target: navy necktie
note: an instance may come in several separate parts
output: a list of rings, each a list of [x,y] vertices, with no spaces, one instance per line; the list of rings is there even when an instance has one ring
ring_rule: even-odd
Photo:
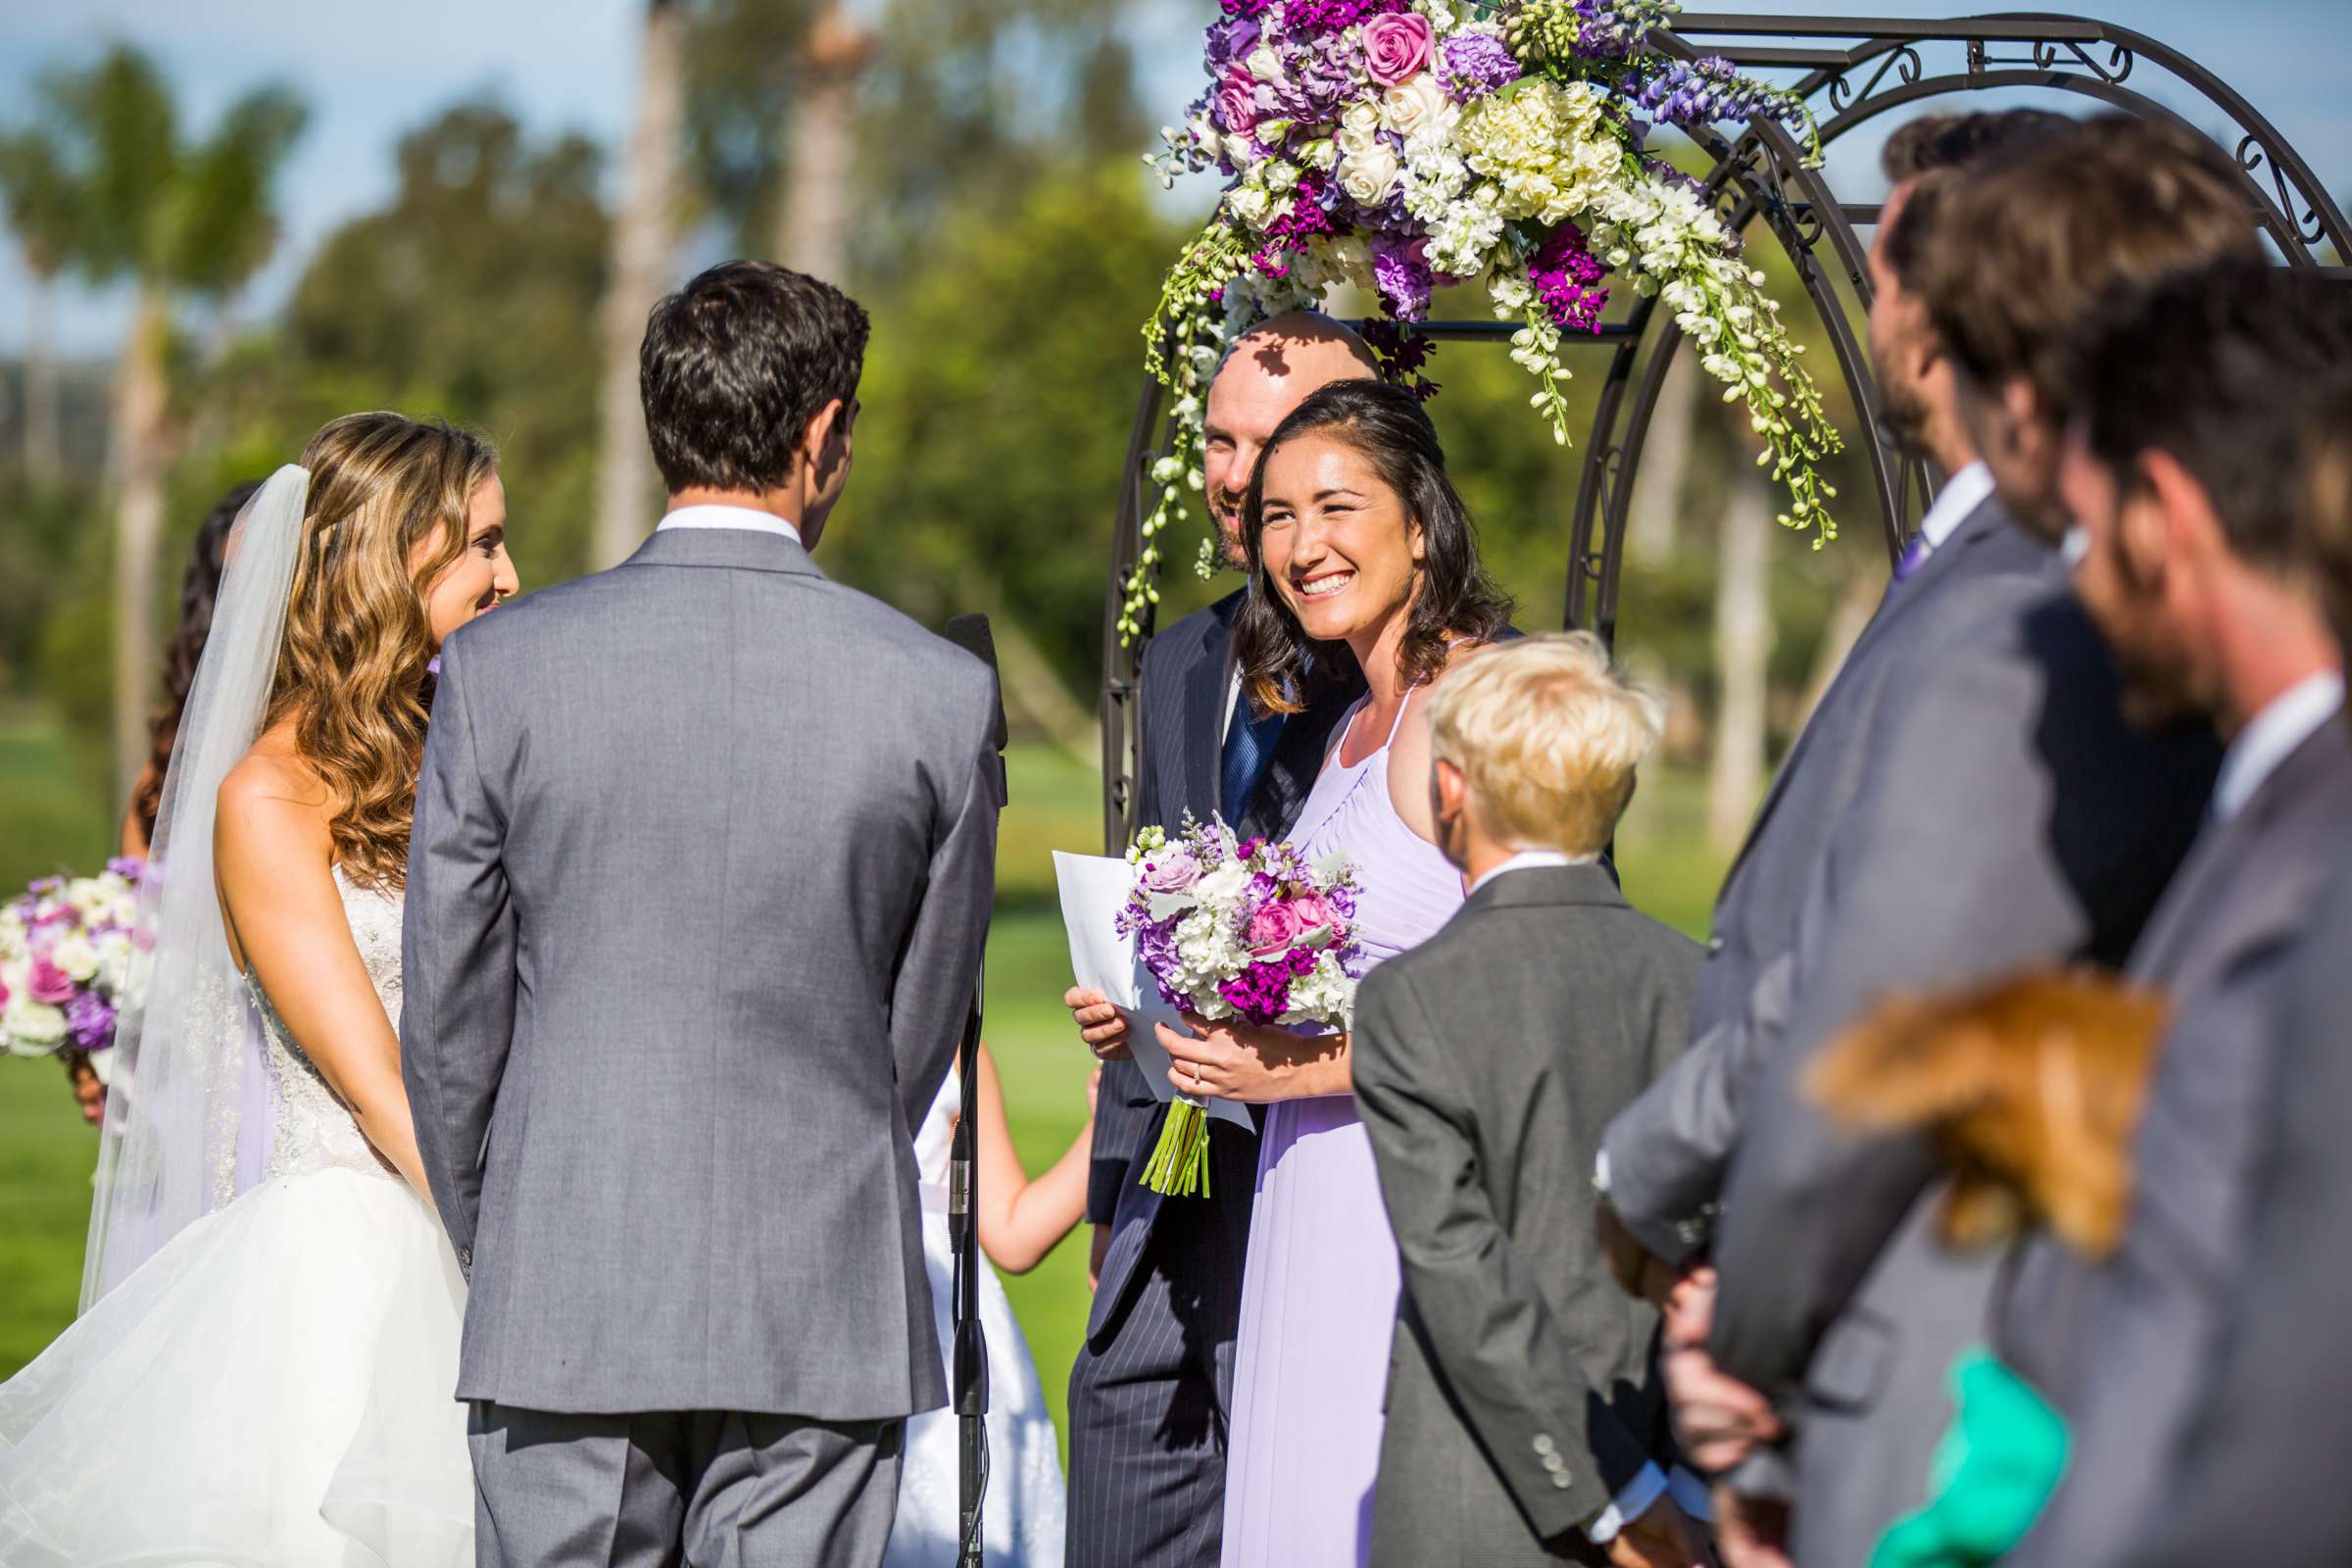
[[[1287,715],[1278,711],[1255,716],[1246,694],[1239,698],[1223,743],[1219,808],[1225,823],[1237,828],[1271,755]]]

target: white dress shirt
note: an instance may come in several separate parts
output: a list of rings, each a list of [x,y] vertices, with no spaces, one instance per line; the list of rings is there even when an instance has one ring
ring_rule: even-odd
[[[677,509],[665,514],[658,524],[656,532],[677,529],[728,529],[753,531],[781,535],[800,545],[804,542],[797,525],[772,514],[748,508],[725,505],[696,505]]]
[[[1923,517],[1917,538],[1923,543],[1921,560],[1927,559],[1947,542],[1959,525],[1992,495],[1995,485],[1989,466],[1981,460],[1969,464],[1947,480]]]
[[[2211,815],[2217,820],[2227,820],[2242,809],[2277,767],[2343,708],[2346,681],[2338,670],[2325,670],[2311,674],[2272,700],[2243,726],[2225,752],[2211,797]]]

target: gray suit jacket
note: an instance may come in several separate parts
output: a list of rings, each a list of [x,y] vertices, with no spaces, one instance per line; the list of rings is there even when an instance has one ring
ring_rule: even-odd
[[[2161,1492],[2126,1559],[2135,1568],[2197,1568],[2236,1561],[2330,1568],[2352,1561],[2352,1491],[2343,1482],[2343,1455],[2352,1451],[2352,1341],[2344,1333],[2345,1302],[2352,1301],[2352,1139],[2345,1136],[2345,1107],[2352,1104],[2352,1051],[2346,1050],[2352,996],[2352,859],[2339,857],[2289,968],[2270,1081],[2253,1140],[2254,1170],[2242,1219],[2248,1238],[2229,1285],[2220,1337],[2201,1368],[2203,1396],[2184,1423],[2175,1454],[2152,1449],[2145,1456]]]
[[[1798,1426],[1795,1547],[1806,1564],[1861,1564],[1888,1521],[1923,1498],[1936,1444],[1950,1410],[1943,1380],[1955,1350],[1983,1334],[1992,1264],[1946,1255],[1924,1222],[1934,1160],[1923,1140],[1858,1137],[1815,1108],[1801,1083],[1821,1048],[1880,998],[1904,989],[1972,984],[2028,963],[2082,960],[2120,966],[2200,823],[2218,753],[2209,733],[2151,740],[2124,722],[2110,657],[2051,554],[2041,578],[1985,583],[1986,612],[1955,628],[1947,645],[1906,649],[1889,676],[1900,695],[1816,873],[1791,952],[1786,1019],[1753,1067],[1714,1249],[1722,1283],[1710,1345],[1723,1370],[1774,1396]]]
[[[2121,1561],[2131,1534],[2120,1523],[2142,1518],[2169,1494],[2163,1458],[2180,1445],[2215,1356],[2221,1322],[2244,1272],[2249,1189],[2260,1149],[2286,975],[2329,876],[2352,839],[2352,736],[2332,720],[2284,760],[2234,816],[2209,826],[2164,900],[2130,966],[2133,978],[2168,989],[2174,1007],[2133,1146],[2133,1203],[2121,1250],[2100,1268],[2047,1238],[2033,1244],[2002,1320],[2001,1348],[2060,1405],[2073,1435],[2067,1476],[2044,1514],[2009,1561],[2084,1568]],[[2321,1341],[2341,1335],[2339,1300]]]
[[[405,930],[404,1071],[435,1201],[471,1278],[458,1395],[552,1412],[744,1411],[838,1420],[891,1419],[944,1403],[909,1136],[950,1069],[989,920],[1000,785],[991,746],[993,677],[985,666],[868,597],[828,582],[796,543],[749,530],[657,532],[622,567],[546,591],[464,628],[447,642],[414,829]]]
[[[1755,1062],[1786,1021],[1790,956],[1801,911],[1824,855],[1884,737],[1904,711],[1909,694],[1897,674],[1914,651],[1950,649],[1989,608],[2047,581],[2049,551],[2008,522],[1996,500],[1980,505],[1886,601],[1862,634],[1784,761],[1719,895],[1693,1014],[1693,1049],[1611,1123],[1606,1138],[1612,1204],[1649,1250],[1676,1262],[1695,1254],[1706,1241],[1740,1123],[1740,1105]]]
[[[1652,1375],[1656,1312],[1620,1292],[1608,1274],[1591,1220],[1589,1174],[1605,1120],[1683,1051],[1701,949],[1628,906],[1606,868],[1596,865],[1511,871],[1481,888],[1429,943],[1375,969],[1361,986],[1356,1016],[1354,1082],[1402,1262],[1402,1296],[1391,1366],[1371,1562],[1396,1568],[1604,1560],[1580,1530],[1651,1461],[1672,1462],[1660,1390]]]

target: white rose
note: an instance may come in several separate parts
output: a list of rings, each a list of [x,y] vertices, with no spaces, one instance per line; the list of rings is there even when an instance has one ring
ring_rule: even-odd
[[[1328,136],[1309,143],[1298,151],[1302,162],[1313,168],[1324,171],[1330,171],[1337,165],[1339,149],[1335,140]]]
[[[1226,199],[1229,210],[1244,222],[1253,227],[1262,226],[1270,204],[1268,193],[1260,186],[1241,185],[1229,192]]]
[[[0,1011],[0,1033],[12,1041],[39,1050],[51,1049],[66,1038],[67,1022],[63,1009],[32,1001],[28,994],[21,992],[12,996],[4,1011]]]
[[[1348,157],[1362,156],[1378,145],[1377,133],[1381,127],[1381,115],[1379,109],[1368,101],[1359,100],[1351,104],[1342,116],[1337,138],[1338,151]]]
[[[1349,157],[1340,165],[1339,177],[1342,190],[1360,205],[1370,207],[1382,204],[1396,187],[1401,171],[1398,159],[1385,144],[1377,144],[1369,151]]]
[[[1295,187],[1299,176],[1299,171],[1293,165],[1285,161],[1277,160],[1269,163],[1263,172],[1268,190],[1277,193],[1287,192]]]
[[[1248,170],[1259,158],[1250,136],[1237,134],[1224,138],[1223,149],[1226,159],[1238,170]]]
[[[1442,120],[1452,106],[1430,72],[1423,71],[1405,81],[1388,88],[1384,94],[1381,120],[1386,127],[1407,138]]]
[[[67,933],[53,944],[48,955],[51,962],[78,985],[86,985],[97,973],[99,965],[97,953],[85,936],[77,931]]]
[[[1251,75],[1259,81],[1270,84],[1279,83],[1283,77],[1283,66],[1279,53],[1271,44],[1261,42],[1247,58],[1246,65]]]

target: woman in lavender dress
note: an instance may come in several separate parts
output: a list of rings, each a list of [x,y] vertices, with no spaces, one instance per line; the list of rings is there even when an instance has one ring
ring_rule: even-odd
[[[1297,710],[1309,684],[1353,658],[1369,689],[1342,726],[1291,837],[1313,857],[1345,855],[1360,880],[1355,931],[1367,968],[1433,936],[1463,900],[1460,878],[1432,842],[1426,689],[1452,660],[1470,657],[1504,628],[1509,606],[1481,570],[1468,514],[1445,474],[1437,434],[1410,392],[1350,380],[1315,392],[1279,426],[1260,458],[1243,519],[1253,589],[1236,628],[1236,656],[1245,692],[1256,708]],[[1282,1094],[1266,1107],[1235,1360],[1222,1552],[1225,1568],[1353,1568],[1367,1557],[1388,1362],[1398,1292],[1398,1262],[1350,1086],[1348,1037],[1196,1022],[1204,1039],[1159,1029],[1186,1085],[1211,1096],[1273,1076]]]

